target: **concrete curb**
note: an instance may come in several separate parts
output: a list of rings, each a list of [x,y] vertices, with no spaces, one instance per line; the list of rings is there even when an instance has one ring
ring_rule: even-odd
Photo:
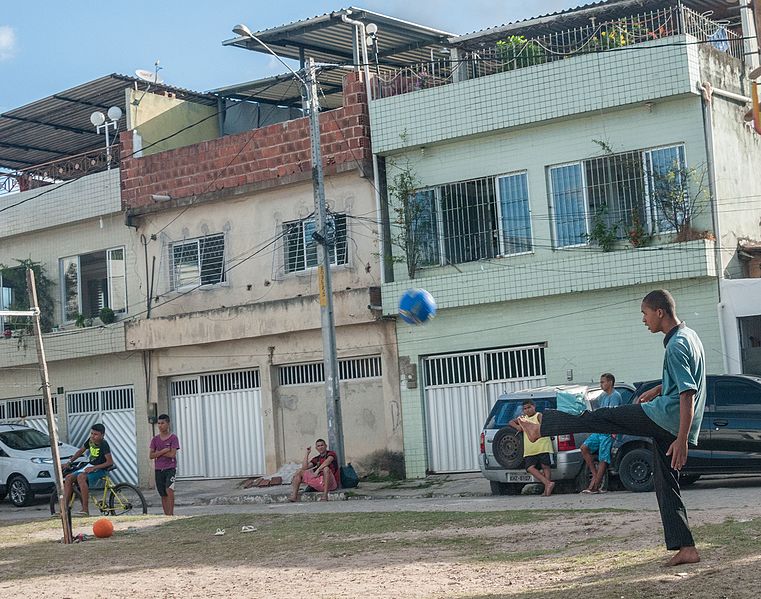
[[[280,503],[289,503],[289,494],[258,494],[227,496],[222,496],[203,501],[200,504],[217,505],[267,504]],[[321,494],[315,493],[303,493],[299,501],[305,503],[318,501]],[[328,493],[328,501],[342,501],[348,499],[344,492]],[[200,503],[196,502],[195,505]]]

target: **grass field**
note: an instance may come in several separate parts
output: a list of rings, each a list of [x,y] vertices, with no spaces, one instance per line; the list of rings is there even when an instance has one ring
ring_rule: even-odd
[[[659,523],[654,512],[586,511],[510,511],[491,513],[409,512],[308,515],[229,515],[169,518],[148,516],[116,520],[115,537],[66,546],[59,544],[60,522],[55,520],[0,524],[0,595],[4,597],[107,597],[229,597],[444,597],[609,598],[694,597],[727,598],[758,597],[756,570],[761,563],[761,519],[703,524],[694,529],[704,559],[700,564],[667,570],[660,565],[668,555],[662,546]],[[93,519],[75,520],[75,532],[89,532]],[[255,532],[240,533],[242,526],[256,526]],[[225,528],[225,536],[214,536],[217,528]]]

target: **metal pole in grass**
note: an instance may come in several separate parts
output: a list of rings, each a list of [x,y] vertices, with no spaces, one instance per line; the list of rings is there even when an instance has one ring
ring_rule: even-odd
[[[46,409],[46,413],[51,449],[51,454],[56,482],[56,491],[58,495],[63,532],[63,543],[72,544],[72,535],[71,522],[68,516],[68,507],[65,501],[63,489],[63,479],[58,442],[57,424],[55,420],[53,403],[50,391],[50,386],[40,321],[40,311],[38,303],[34,271],[30,267],[27,271],[27,284],[31,309],[29,313],[33,320],[41,382],[41,387]]]

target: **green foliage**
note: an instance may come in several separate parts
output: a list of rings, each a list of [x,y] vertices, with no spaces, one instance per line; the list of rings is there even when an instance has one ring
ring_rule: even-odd
[[[502,62],[503,69],[508,71],[529,66],[540,64],[547,62],[544,48],[534,41],[530,40],[523,36],[511,36],[504,40],[501,40],[496,43],[497,55]]]
[[[392,163],[398,170],[397,174],[393,177],[388,189],[389,196],[394,200],[390,204],[392,216],[392,223],[396,225],[396,232],[392,231],[390,242],[400,250],[403,256],[391,258],[395,262],[406,262],[409,279],[414,279],[418,270],[425,262],[425,249],[423,245],[423,239],[430,235],[431,223],[424,218],[425,208],[423,204],[417,200],[419,181],[409,161],[402,166]]]
[[[27,269],[31,268],[35,275],[35,282],[40,313],[40,324],[43,332],[50,332],[54,324],[54,312],[53,289],[55,285],[51,279],[47,277],[45,268],[41,263],[28,259],[14,259],[18,266],[9,266],[0,264],[0,273],[4,287],[10,287],[13,291],[13,299],[10,309],[15,310],[30,310],[29,293],[27,288],[26,275]]]
[[[605,252],[609,252],[613,250],[614,245],[618,238],[618,233],[619,223],[610,224],[607,217],[608,213],[607,205],[603,204],[597,208],[593,217],[591,229],[587,237],[591,241],[595,243]]]
[[[632,217],[632,223],[627,232],[627,236],[633,248],[645,247],[650,244],[652,237],[644,226],[639,215],[639,210],[633,209],[631,213]]]
[[[109,307],[104,307],[100,309],[99,315],[100,319],[103,324],[112,324],[115,320],[115,314],[113,310]]]

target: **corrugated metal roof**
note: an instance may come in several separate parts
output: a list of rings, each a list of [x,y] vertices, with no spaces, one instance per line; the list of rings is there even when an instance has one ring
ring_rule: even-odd
[[[351,7],[253,33],[281,57],[299,60],[301,56],[310,57],[320,63],[352,64],[354,60],[352,47],[356,28],[341,20],[341,15],[346,14],[352,19],[368,24],[373,22],[378,26],[377,41],[379,62],[387,64],[404,65],[430,59],[430,46],[447,44],[447,40],[455,34],[434,29],[356,7]],[[239,37],[224,41],[223,45],[231,45],[259,52],[268,53],[260,44],[248,37]]]
[[[90,114],[96,110],[105,111],[112,106],[119,106],[125,114],[125,89],[138,84],[142,90],[149,85],[144,81],[124,75],[111,74],[0,114],[0,167],[13,170],[21,169],[72,156],[103,147],[105,142],[103,135],[97,133],[90,121]],[[161,84],[150,84],[150,91],[158,93],[170,92],[179,98],[216,106],[217,97]],[[119,132],[126,128],[126,117],[119,120]]]
[[[565,29],[588,25],[591,17],[599,19],[612,19],[658,8],[678,5],[680,0],[603,0],[525,19],[459,36],[454,36],[449,39],[450,43],[458,46],[471,47],[475,44],[488,43],[512,35],[538,36],[556,32],[560,29]],[[711,12],[711,19],[716,20],[737,18],[739,14],[739,0],[681,0],[682,4],[701,13]]]
[[[216,89],[210,92],[226,98],[253,101],[280,106],[302,107],[302,85],[291,72],[280,75]],[[354,69],[348,67],[318,68],[317,76],[320,105],[322,109],[331,109],[341,107],[343,103],[343,78]]]

